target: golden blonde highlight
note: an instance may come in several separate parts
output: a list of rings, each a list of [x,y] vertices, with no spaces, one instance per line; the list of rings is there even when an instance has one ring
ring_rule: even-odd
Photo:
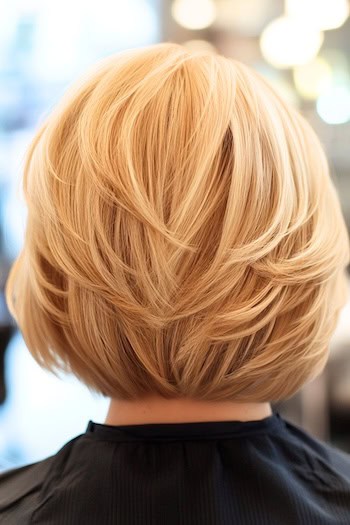
[[[291,396],[325,367],[330,339],[347,296],[345,270],[350,258],[348,234],[338,198],[321,144],[305,119],[283,101],[260,75],[237,61],[207,52],[192,52],[176,43],[164,43],[123,52],[107,59],[71,89],[41,127],[28,150],[23,179],[28,215],[24,246],[11,271],[6,288],[7,301],[33,357],[43,367],[56,374],[60,369],[74,374],[92,390],[114,398],[135,399],[155,394],[168,398],[183,397],[216,401],[277,401]]]

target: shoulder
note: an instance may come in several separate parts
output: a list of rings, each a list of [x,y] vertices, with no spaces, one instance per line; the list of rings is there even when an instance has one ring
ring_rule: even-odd
[[[300,451],[308,466],[315,474],[319,474],[323,473],[323,477],[328,477],[332,482],[336,481],[339,485],[345,485],[350,488],[350,454],[338,448],[332,444],[321,440],[315,437],[302,428],[284,419],[285,433],[288,437],[289,446]]]
[[[68,442],[56,453],[40,461],[0,472],[0,523],[13,524],[18,524],[20,519],[24,522],[25,516],[30,516],[34,509],[47,477],[52,475],[56,469],[60,469],[67,460],[74,445],[80,437],[79,435]]]
[[[33,509],[44,480],[54,461],[54,455],[43,460],[30,464],[16,468],[10,469],[0,473],[0,523],[5,523],[9,525],[22,522],[26,522],[26,518],[29,518]]]

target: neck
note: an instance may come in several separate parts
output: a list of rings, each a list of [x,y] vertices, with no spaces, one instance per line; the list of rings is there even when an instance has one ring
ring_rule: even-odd
[[[237,421],[246,421],[263,419],[273,414],[270,403],[266,402],[249,403],[245,402],[240,403],[231,401],[217,402],[194,400],[185,398],[177,399],[167,399],[156,396],[151,396],[140,400],[127,401],[116,399],[111,400],[108,412],[104,424],[113,425],[126,425],[156,423],[171,423],[194,422],[236,420]]]

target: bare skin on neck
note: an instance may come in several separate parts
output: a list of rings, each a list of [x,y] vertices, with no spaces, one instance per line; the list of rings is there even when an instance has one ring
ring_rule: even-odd
[[[155,423],[170,423],[193,422],[216,421],[242,421],[259,420],[272,415],[271,403],[265,402],[250,403],[244,402],[218,402],[200,401],[182,398],[183,399],[167,399],[157,396],[152,396],[135,401],[128,401],[116,399],[111,399],[108,412],[104,424],[113,425],[125,425]]]

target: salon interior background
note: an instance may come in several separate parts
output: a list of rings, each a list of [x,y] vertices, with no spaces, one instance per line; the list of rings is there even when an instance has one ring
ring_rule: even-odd
[[[11,324],[3,296],[3,288],[9,267],[22,246],[25,218],[25,210],[19,188],[24,151],[42,118],[76,77],[96,60],[126,48],[141,46],[161,41],[176,41],[192,48],[204,47],[241,60],[255,68],[270,80],[279,92],[305,115],[319,135],[326,149],[347,221],[350,226],[350,35],[349,2],[345,0],[130,0],[69,1],[64,0],[0,0],[0,337],[0,469],[36,461],[56,452],[65,441],[84,431],[89,419],[103,422],[109,400],[93,395],[74,378],[62,376],[58,379],[39,368],[25,348],[21,335]],[[279,411],[317,436],[331,441],[350,452],[350,308],[349,303],[344,309],[331,345],[330,360],[323,374],[291,399],[278,405]]]

